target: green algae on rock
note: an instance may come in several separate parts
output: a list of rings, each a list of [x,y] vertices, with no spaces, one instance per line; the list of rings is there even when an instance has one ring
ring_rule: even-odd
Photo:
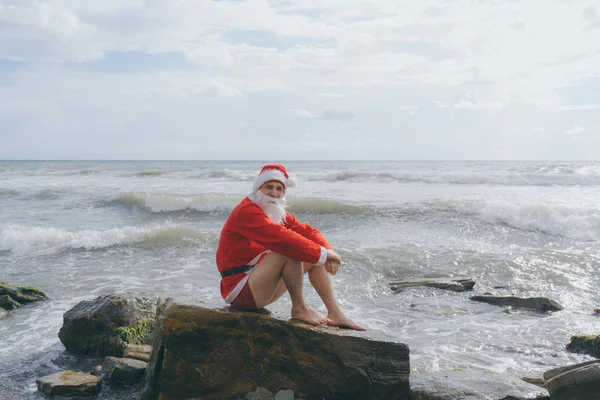
[[[8,295],[15,301],[21,304],[24,304],[36,301],[44,300],[48,299],[47,298],[46,294],[42,291],[32,286],[14,286],[6,282],[0,282],[0,296]]]
[[[596,357],[600,357],[600,335],[595,334],[591,335],[575,335],[571,336],[571,341],[566,347],[569,351],[577,353],[582,353],[590,355]]]

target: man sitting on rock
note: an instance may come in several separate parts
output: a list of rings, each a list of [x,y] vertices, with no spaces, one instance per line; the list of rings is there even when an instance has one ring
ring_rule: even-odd
[[[256,310],[274,302],[288,290],[292,302],[291,317],[314,325],[325,324],[359,330],[367,330],[346,317],[337,301],[329,274],[335,275],[340,266],[341,259],[318,230],[297,220],[293,215],[285,211],[287,187],[295,187],[295,182],[281,164],[268,164],[263,167],[253,185],[252,193],[233,209],[222,230],[216,256],[217,265],[222,277],[220,284],[221,295],[232,307],[248,310]],[[328,311],[327,318],[306,304],[303,294],[303,273],[308,273],[309,279]]]

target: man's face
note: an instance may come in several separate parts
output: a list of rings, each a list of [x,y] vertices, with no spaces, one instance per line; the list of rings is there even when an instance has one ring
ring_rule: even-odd
[[[285,189],[284,185],[280,182],[275,180],[265,182],[259,189],[263,194],[275,198],[281,198],[285,196]]]

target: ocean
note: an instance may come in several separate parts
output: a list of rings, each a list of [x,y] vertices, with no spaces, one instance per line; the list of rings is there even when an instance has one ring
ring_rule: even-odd
[[[289,211],[320,230],[344,260],[338,274],[332,278],[338,299],[349,316],[368,328],[367,332],[355,334],[409,344],[412,374],[460,368],[523,376],[592,358],[564,350],[572,334],[597,334],[599,320],[592,310],[600,305],[600,161],[570,162],[548,161],[421,161],[296,161],[283,163],[299,185],[287,194]],[[24,286],[33,285],[46,292],[50,300],[15,310],[0,321],[0,399],[42,399],[34,380],[68,366],[75,368],[84,362],[66,352],[58,337],[64,313],[80,301],[106,294],[127,292],[147,296],[172,296],[177,302],[200,305],[220,303],[219,276],[214,261],[220,230],[231,209],[248,193],[263,163],[275,161],[0,161],[0,280]],[[487,293],[525,297],[543,296],[559,302],[565,310],[549,314],[503,308],[471,301],[468,296]],[[472,292],[458,293],[420,286],[392,292],[387,284],[396,279],[468,276],[477,282]],[[289,318],[289,300],[286,296],[268,308],[282,318]],[[135,392],[106,390],[98,398],[136,398]],[[305,279],[307,301],[318,310],[324,311],[318,297]]]

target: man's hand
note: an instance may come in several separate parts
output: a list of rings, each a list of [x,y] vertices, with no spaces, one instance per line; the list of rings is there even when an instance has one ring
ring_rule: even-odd
[[[328,260],[324,265],[325,269],[329,274],[334,275],[336,274],[340,266],[340,263],[334,260]]]
[[[332,249],[327,249],[327,259],[324,265],[326,271],[332,275],[336,274],[340,266],[341,262],[341,256],[338,254]]]

